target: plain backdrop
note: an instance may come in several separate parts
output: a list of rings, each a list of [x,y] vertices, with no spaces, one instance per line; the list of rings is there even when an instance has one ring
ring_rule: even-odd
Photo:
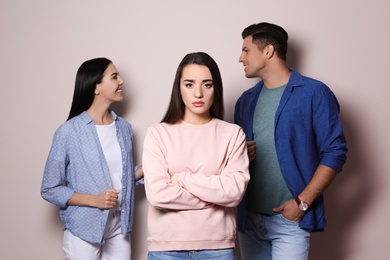
[[[325,232],[313,234],[310,259],[323,260],[342,260],[388,259],[389,249],[390,182],[389,105],[390,91],[388,86],[390,33],[390,2],[382,0],[363,1],[343,0],[314,1],[210,0],[189,1],[185,0],[119,0],[115,1],[87,0],[54,1],[50,0],[0,0],[0,117],[1,121],[0,138],[0,187],[1,229],[0,259],[62,259],[62,227],[56,207],[43,200],[40,195],[40,187],[43,170],[55,129],[66,120],[71,105],[76,71],[82,62],[91,58],[103,56],[112,60],[124,79],[124,102],[114,106],[115,111],[130,122],[134,129],[137,163],[141,162],[143,139],[148,125],[160,121],[167,107],[176,68],[182,58],[189,52],[202,51],[209,53],[218,63],[224,81],[225,119],[232,122],[234,105],[240,94],[255,84],[256,80],[245,78],[242,64],[238,62],[242,44],[241,32],[248,25],[264,21],[276,23],[284,27],[289,33],[288,63],[303,74],[323,81],[334,91],[341,105],[341,116],[349,146],[348,161],[340,175],[326,192],[328,226]],[[132,239],[133,259],[141,260],[146,258],[147,203],[142,185],[136,189],[136,212]]]

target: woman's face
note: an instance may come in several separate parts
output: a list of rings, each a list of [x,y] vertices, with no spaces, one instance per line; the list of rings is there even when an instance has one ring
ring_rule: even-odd
[[[184,121],[194,124],[203,124],[209,122],[211,118],[210,113],[210,107],[212,106],[214,97],[214,89],[212,76],[207,66],[191,64],[185,66],[182,72],[182,76],[180,80],[180,92],[185,106]]]
[[[118,72],[115,66],[111,63],[107,68],[104,73],[103,76],[101,83],[100,83],[96,85],[95,94],[98,94],[94,97],[100,99],[109,103],[115,102],[124,100],[123,99],[122,90],[123,81]]]

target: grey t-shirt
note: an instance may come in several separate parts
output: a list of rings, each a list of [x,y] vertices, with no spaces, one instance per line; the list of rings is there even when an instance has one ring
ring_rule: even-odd
[[[247,209],[263,214],[271,215],[275,214],[272,209],[280,205],[293,197],[287,187],[282,175],[276,154],[274,134],[275,130],[275,114],[286,86],[286,84],[278,88],[269,89],[264,86],[261,91],[260,95],[255,108],[253,129],[254,135],[254,139],[256,143],[256,157],[250,167],[251,179],[248,186],[247,197]]]

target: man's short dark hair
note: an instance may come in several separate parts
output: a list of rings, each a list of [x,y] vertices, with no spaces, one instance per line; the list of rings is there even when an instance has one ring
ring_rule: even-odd
[[[280,59],[286,61],[288,35],[286,31],[281,27],[277,25],[265,22],[254,24],[249,26],[243,30],[242,34],[242,38],[244,39],[249,36],[252,36],[252,42],[257,45],[258,48],[261,52],[266,46],[271,45],[274,47],[277,54]]]

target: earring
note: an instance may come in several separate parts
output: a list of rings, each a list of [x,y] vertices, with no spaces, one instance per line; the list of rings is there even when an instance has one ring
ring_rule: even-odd
[[[98,95],[101,94],[97,91],[93,92],[96,94],[94,95]]]

